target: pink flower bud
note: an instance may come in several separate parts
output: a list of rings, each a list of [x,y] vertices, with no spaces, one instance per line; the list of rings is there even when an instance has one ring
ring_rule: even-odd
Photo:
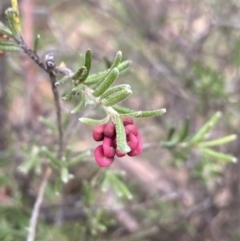
[[[115,136],[116,135],[115,126],[113,123],[108,123],[104,129],[104,133],[103,131],[105,137],[107,137],[111,138]]]
[[[141,139],[141,135],[140,133],[136,136],[138,140],[138,142],[137,147],[132,151],[131,151],[127,154],[130,156],[136,156],[142,153],[143,148],[142,137]]]
[[[93,131],[93,139],[96,141],[102,141],[104,137],[103,130],[104,132],[105,125],[104,123],[104,125],[100,125],[96,126],[95,127]]]
[[[106,137],[104,137],[103,144],[103,150],[104,156],[109,157],[107,158],[111,158],[114,157],[115,153],[115,149],[113,147],[113,139]]]
[[[129,135],[127,134],[132,133],[136,136],[137,136],[139,132],[138,133],[138,128],[134,125],[132,124],[128,124],[130,125],[126,125],[125,128],[126,135]]]
[[[122,121],[124,125],[125,126],[131,124],[133,124],[133,122],[132,118],[128,117],[124,117],[123,116]]]
[[[94,153],[95,159],[97,163],[100,167],[107,167],[111,165],[113,163],[114,159],[115,158],[109,158],[104,156],[103,149],[103,147],[104,146],[100,145],[95,149]]]
[[[127,136],[127,141],[128,145],[131,149],[132,152],[134,149],[136,149],[136,148],[138,144],[138,140],[136,136],[132,133],[129,133]]]

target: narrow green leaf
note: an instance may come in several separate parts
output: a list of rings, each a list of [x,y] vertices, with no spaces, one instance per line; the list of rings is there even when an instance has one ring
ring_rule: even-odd
[[[114,81],[118,78],[119,72],[117,68],[112,69],[111,71],[102,82],[98,88],[92,93],[95,97],[99,97],[101,95],[112,85]]]
[[[132,61],[127,60],[125,61],[124,61],[117,66],[119,67],[117,67],[120,73],[125,70],[130,66],[131,62]]]
[[[112,106],[113,109],[117,111],[117,112],[121,114],[125,114],[133,112],[137,112],[136,111],[131,109],[116,105]]]
[[[84,83],[88,76],[91,68],[92,56],[91,51],[89,50],[87,50],[85,54],[85,63],[86,71],[79,79],[79,83]]]
[[[153,117],[161,115],[166,112],[166,109],[164,108],[162,109],[161,109],[150,111],[139,111],[129,112],[125,114],[121,114],[121,116],[125,116],[141,118],[146,117]]]
[[[221,116],[221,112],[218,112],[212,116],[209,121],[206,122],[192,138],[188,143],[190,145],[198,143],[203,140],[204,140],[204,139],[206,135],[210,130],[217,122],[220,118]]]
[[[41,149],[41,152],[49,159],[51,164],[56,168],[61,167],[61,163],[58,159],[58,158],[53,155],[47,148],[48,147],[43,146]]]
[[[87,73],[87,68],[84,66],[81,67],[76,71],[72,77],[72,79],[76,81],[75,83],[77,84],[80,82],[76,80],[79,80],[84,74],[85,76],[86,71]]]
[[[65,152],[65,160],[69,161],[71,153],[71,151],[72,151],[70,146],[67,146]]]
[[[112,106],[120,102],[121,102],[126,99],[132,94],[132,90],[130,89],[126,89],[119,91],[113,94],[106,99],[102,100],[101,102],[106,106]]]
[[[71,76],[64,76],[63,78],[56,82],[55,81],[55,86],[57,86],[61,84],[64,84],[66,81],[71,80]]]
[[[4,43],[4,45],[0,43],[0,50],[4,51],[5,52],[17,52],[21,50],[21,48],[20,48],[14,44],[12,44],[12,45],[8,43],[8,44],[5,45]]]
[[[107,98],[111,95],[117,92],[127,89],[131,89],[130,85],[126,84],[122,84],[122,85],[115,86],[110,88],[100,96],[100,100]]]
[[[84,83],[84,84],[89,85],[95,84],[102,81],[102,79],[104,79],[109,72],[110,68],[109,70],[107,70],[94,74],[90,75]],[[119,73],[123,72],[125,70],[130,66],[131,62],[131,61],[126,60],[128,61],[124,61],[117,66],[117,68],[119,71]]]
[[[122,52],[120,51],[119,50],[116,54],[116,55],[111,67],[110,66],[110,71],[109,72],[116,67],[118,67],[118,66],[120,63],[122,59]]]
[[[99,125],[107,123],[109,119],[109,116],[106,116],[105,118],[101,120],[97,120],[83,117],[78,119],[80,120],[78,121],[82,121],[80,122],[91,125]]]
[[[230,155],[221,153],[211,149],[207,148],[200,148],[200,151],[212,158],[218,159],[221,160],[228,162],[237,162],[237,158]]]
[[[63,96],[62,99],[65,101],[69,101],[75,96],[76,92],[72,91],[68,93]]]
[[[128,199],[133,199],[133,197],[127,186],[119,179],[117,177],[113,180],[115,181],[115,185],[117,185],[119,190],[123,193],[121,194]]]
[[[5,16],[9,27],[12,33],[15,37],[19,37],[21,33],[21,28],[20,21],[18,13],[15,9],[11,8],[8,8],[5,12]]]
[[[121,116],[115,115],[116,132],[117,149],[122,152],[125,153],[129,152],[130,151],[130,147],[127,144],[126,139],[126,135],[123,123],[120,117]]]
[[[34,52],[37,53],[39,45],[40,38],[41,38],[39,34],[37,34],[37,35],[34,42]]]
[[[84,105],[84,97],[82,97],[79,103],[75,108],[71,110],[71,113],[74,114],[80,111],[81,109]]]
[[[54,133],[56,132],[57,128],[56,127],[54,123],[53,125],[53,122],[46,118],[41,116],[39,119],[39,121],[45,125],[47,127]]]
[[[101,191],[103,192],[107,192],[109,189],[111,184],[111,180],[109,179],[108,175],[106,175],[103,182],[101,186]]]
[[[80,154],[73,158],[68,162],[67,161],[67,166],[69,167],[73,166],[77,164],[83,160],[91,155],[91,152],[90,151],[86,151],[86,152]]]
[[[8,28],[0,21],[0,34],[3,35],[7,36],[8,37],[12,37],[13,36],[10,29]]]
[[[237,135],[231,135],[218,139],[210,141],[208,141],[200,143],[199,144],[198,146],[201,147],[207,147],[216,146],[228,143],[229,142],[231,142],[237,139]]]
[[[181,128],[178,134],[178,138],[177,142],[181,142],[185,140],[188,134],[189,130],[189,121],[190,120],[186,119]]]
[[[175,132],[175,127],[174,129],[173,127],[169,129],[168,132],[167,137],[167,141],[170,141],[172,138]]]
[[[67,169],[64,165],[61,169],[61,179],[63,183],[66,183],[71,179],[71,175],[69,173],[68,167]]]
[[[34,146],[31,151],[30,156],[23,164],[19,166],[19,170],[24,173],[26,174],[36,165],[38,161],[37,161],[39,153],[39,148],[35,146]]]

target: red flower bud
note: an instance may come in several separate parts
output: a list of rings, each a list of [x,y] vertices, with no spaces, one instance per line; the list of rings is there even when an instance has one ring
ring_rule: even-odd
[[[98,165],[102,167],[107,167],[111,165],[113,163],[114,159],[113,157],[111,158],[105,157],[103,151],[103,147],[104,146],[100,145],[95,149],[94,153],[95,159]]]
[[[127,136],[127,141],[128,145],[131,149],[132,152],[137,146],[138,142],[138,141],[137,137],[132,133],[129,133]]]
[[[115,126],[113,123],[108,123],[104,129],[104,133],[103,131],[105,137],[107,137],[111,138],[115,136],[116,135]]]
[[[115,149],[113,147],[113,139],[106,137],[104,137],[103,144],[103,150],[104,156],[109,157],[107,158],[111,158],[114,157],[115,153]]]
[[[128,124],[130,125],[126,125],[125,128],[126,135],[129,135],[127,134],[132,133],[136,136],[137,136],[139,132],[138,133],[138,128],[134,125],[132,124]]]
[[[124,117],[123,116],[122,121],[124,125],[125,126],[131,124],[133,124],[133,122],[132,118],[128,117]]]
[[[136,156],[140,154],[141,154],[142,150],[143,150],[143,146],[142,139],[140,133],[136,136],[138,140],[138,143],[136,147],[132,152],[132,150],[127,154],[130,156]]]
[[[94,127],[93,134],[93,139],[96,141],[102,141],[104,137],[104,136],[103,132],[106,125],[105,124],[103,125],[99,125]]]

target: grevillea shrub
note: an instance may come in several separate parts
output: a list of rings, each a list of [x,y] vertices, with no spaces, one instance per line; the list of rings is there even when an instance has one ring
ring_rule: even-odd
[[[12,6],[5,11],[6,24],[0,23],[0,55],[10,52],[22,52],[27,55],[48,75],[54,101],[56,116],[56,122],[52,120],[51,116],[46,115],[40,119],[44,129],[51,130],[50,139],[48,143],[41,132],[38,137],[32,139],[26,144],[26,148],[18,148],[12,159],[16,159],[18,167],[13,172],[20,172],[27,176],[25,183],[18,183],[20,191],[10,186],[10,182],[6,182],[1,196],[15,198],[14,202],[8,202],[8,206],[12,209],[11,204],[16,205],[17,211],[10,217],[1,211],[0,232],[0,240],[21,240],[27,231],[28,241],[35,241],[35,234],[39,213],[46,217],[52,213],[40,208],[46,186],[50,186],[48,193],[63,194],[60,198],[55,199],[56,203],[52,203],[55,210],[59,207],[53,217],[54,222],[61,224],[65,207],[65,195],[61,192],[65,186],[74,176],[71,172],[74,168],[78,169],[84,167],[81,162],[85,162],[87,168],[92,165],[90,156],[94,156],[97,163],[100,167],[109,167],[118,158],[139,156],[143,150],[143,145],[141,135],[132,118],[142,118],[159,116],[166,112],[166,109],[149,110],[152,106],[147,106],[147,111],[134,110],[120,106],[123,101],[130,97],[133,92],[130,83],[122,84],[116,84],[119,76],[124,74],[130,65],[130,61],[122,59],[122,52],[118,51],[112,62],[107,64],[106,69],[96,73],[92,73],[92,52],[87,49],[81,60],[81,64],[73,63],[74,69],[64,63],[64,58],[59,64],[55,59],[55,55],[51,52],[41,56],[38,50],[40,35],[36,37],[33,49],[27,46],[22,35],[21,26],[21,20],[17,0],[12,0]],[[194,161],[191,166],[194,176],[202,179],[207,184],[206,173],[211,180],[219,174],[223,165],[229,162],[236,162],[236,157],[220,152],[214,148],[237,139],[235,134],[212,140],[207,139],[211,130],[221,117],[221,112],[217,112],[194,133],[190,133],[188,119],[176,128],[164,126],[166,130],[166,137],[154,144],[159,148],[166,148],[179,163],[185,164],[189,157],[200,157],[198,161]],[[117,197],[125,197],[129,199],[134,197],[121,179],[120,173],[112,168],[101,168],[95,181],[81,176],[81,205],[83,204],[81,216],[85,221],[79,224],[83,235],[89,235],[89,237],[80,237],[77,233],[77,240],[97,240],[96,237],[104,238],[99,234],[106,230],[107,220],[102,214],[101,206],[105,203],[107,211],[109,207],[108,202],[99,202],[99,190],[105,192],[110,189],[114,191]],[[77,115],[82,123],[94,126],[93,133],[93,139],[100,143],[92,153],[91,148],[79,153],[67,146],[72,143],[68,138],[69,130],[74,127],[70,124],[63,125],[62,116],[62,100],[76,105],[71,111],[65,113],[70,121],[73,115]],[[97,113],[101,110],[105,117],[100,120],[83,117],[82,108],[96,107]],[[43,230],[38,240],[60,240],[61,238],[51,234],[49,239]],[[205,80],[211,79],[208,75],[209,71],[204,71],[203,94],[212,86],[208,84],[206,89]],[[42,178],[38,192],[33,196],[31,191],[24,189],[37,190],[30,185],[35,185],[40,178]],[[10,157],[6,171],[15,169]],[[24,195],[29,196],[29,202],[24,203]],[[151,58],[151,53],[146,53],[150,48],[145,48],[144,52]],[[79,210],[78,199],[73,206]],[[1,179],[10,177],[3,172]],[[25,212],[19,215],[19,206]],[[25,217],[29,221],[29,226],[23,221]],[[158,63],[157,54],[152,61]],[[27,216],[32,209],[31,219]],[[159,226],[159,218],[154,228]],[[151,230],[148,222],[146,230]],[[61,100],[61,92],[65,93]],[[22,147],[22,143],[16,147]],[[48,198],[53,202],[54,198]],[[8,235],[14,235],[12,239]],[[17,224],[12,222],[18,220]],[[80,126],[80,122],[75,125]],[[36,202],[32,206],[32,201]],[[141,228],[143,223],[139,223]],[[67,82],[71,84],[64,85]]]

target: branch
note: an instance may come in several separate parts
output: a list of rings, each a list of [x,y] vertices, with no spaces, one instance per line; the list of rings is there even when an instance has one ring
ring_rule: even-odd
[[[19,46],[23,51],[26,54],[42,69],[49,75],[51,83],[52,90],[54,98],[57,119],[58,135],[58,153],[57,155],[59,159],[62,157],[63,149],[63,133],[62,124],[61,109],[59,93],[57,88],[55,85],[56,80],[55,65],[55,57],[53,53],[51,53],[45,56],[45,63],[41,61],[39,56],[30,48],[27,45],[22,37],[18,38],[14,38],[14,39]]]
[[[28,234],[27,241],[34,241],[35,239],[36,228],[39,215],[40,209],[43,199],[45,189],[49,178],[51,174],[51,169],[52,168],[48,167],[45,173],[41,184],[39,189],[37,198],[35,203],[33,209],[30,221],[29,231]]]

